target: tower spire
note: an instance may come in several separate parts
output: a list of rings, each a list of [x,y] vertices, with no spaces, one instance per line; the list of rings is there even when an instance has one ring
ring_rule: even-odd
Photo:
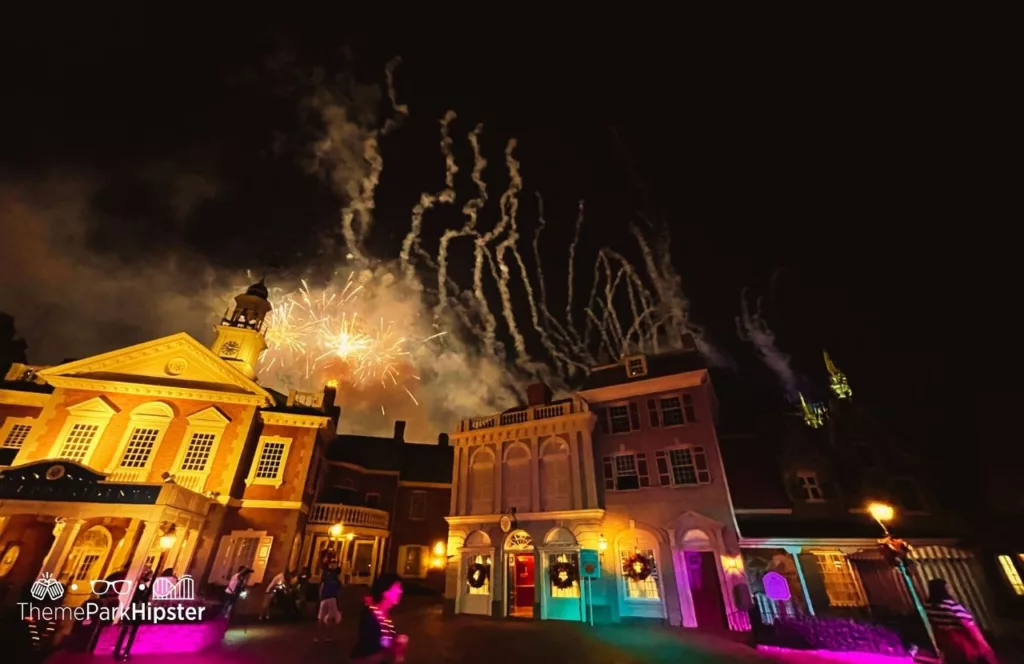
[[[249,286],[245,293],[235,296],[235,306],[226,312],[221,322],[215,329],[217,335],[212,348],[220,357],[231,364],[250,379],[256,380],[256,372],[255,368],[260,356],[267,346],[264,336],[266,320],[272,309],[269,299],[269,292],[263,276],[259,281]]]
[[[810,427],[816,429],[824,425],[824,410],[820,404],[808,404],[802,393],[798,393],[802,412],[805,423]]]
[[[843,372],[839,370],[833,362],[827,351],[823,351],[823,356],[826,367],[830,375],[830,388],[838,399],[848,399],[852,398],[852,391],[847,378]]]

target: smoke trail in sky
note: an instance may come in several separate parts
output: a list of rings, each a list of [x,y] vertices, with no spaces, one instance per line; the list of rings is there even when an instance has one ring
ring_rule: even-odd
[[[736,327],[739,337],[753,346],[762,362],[775,374],[788,399],[795,404],[799,399],[799,385],[797,377],[791,365],[790,357],[777,347],[775,334],[763,317],[761,309],[762,301],[758,298],[754,310],[750,309],[744,288],[740,304],[740,315],[736,319]]]

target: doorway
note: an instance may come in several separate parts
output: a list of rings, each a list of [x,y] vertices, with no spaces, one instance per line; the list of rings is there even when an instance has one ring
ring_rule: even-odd
[[[535,590],[535,558],[533,552],[508,554],[508,573],[507,586],[509,590],[508,605],[508,613],[509,617],[532,618],[534,614]]]
[[[684,554],[689,585],[696,621],[698,628],[715,630],[726,629],[725,610],[720,581],[714,551],[686,551]]]

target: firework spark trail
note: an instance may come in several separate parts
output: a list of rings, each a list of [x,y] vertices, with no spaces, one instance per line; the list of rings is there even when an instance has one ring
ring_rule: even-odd
[[[438,254],[438,301],[434,312],[435,320],[439,318],[444,309],[448,306],[448,284],[447,261],[449,244],[454,238],[474,235],[478,219],[479,210],[484,206],[487,200],[487,189],[482,174],[488,162],[482,156],[479,144],[479,138],[483,128],[483,124],[477,124],[473,131],[467,136],[473,152],[474,164],[472,172],[472,180],[476,184],[478,192],[477,196],[467,201],[462,210],[466,217],[466,221],[462,228],[457,230],[451,229],[446,230],[441,236]]]
[[[690,325],[688,321],[688,303],[682,298],[681,281],[664,254],[657,260],[646,239],[636,224],[630,224],[630,231],[635,237],[640,247],[649,278],[654,286],[659,302],[666,308],[667,318],[663,328],[668,335],[669,346],[680,348],[684,346],[683,336],[689,332],[700,332],[697,328]],[[668,237],[662,239],[662,245],[667,245]]]
[[[391,131],[401,126],[402,121],[409,116],[409,109],[407,105],[398,103],[394,77],[395,72],[402,61],[400,56],[397,56],[388,62],[385,68],[385,77],[388,97],[395,115],[386,121],[381,133],[382,135],[386,135]]]
[[[740,315],[736,319],[736,329],[740,339],[753,345],[765,365],[775,374],[790,400],[795,403],[800,392],[798,379],[790,364],[790,357],[776,346],[776,336],[761,313],[762,299],[757,298],[755,311],[751,312],[746,298],[746,288],[741,294]]]
[[[626,291],[633,322],[626,334],[627,346],[634,331],[637,335],[637,347],[640,352],[645,352],[645,348],[652,338],[656,346],[657,330],[649,330],[646,336],[641,329],[641,322],[651,317],[650,312],[653,305],[650,294],[643,282],[629,261],[619,253],[606,247],[600,251],[619,264],[619,273],[615,276],[618,283],[620,275],[626,278]],[[645,342],[644,336],[650,337]]]
[[[449,132],[449,125],[456,117],[455,112],[449,110],[441,121],[441,152],[445,159],[445,189],[436,194],[422,193],[419,203],[412,210],[410,229],[403,242],[400,259],[405,271],[406,280],[411,284],[419,284],[410,254],[415,245],[419,250],[420,255],[430,256],[419,247],[419,238],[422,226],[422,221],[425,211],[431,209],[437,202],[450,204],[455,202],[454,179],[455,175],[458,171],[451,149],[452,142]]]

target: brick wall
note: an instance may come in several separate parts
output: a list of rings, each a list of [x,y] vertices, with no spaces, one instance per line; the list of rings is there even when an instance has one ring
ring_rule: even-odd
[[[391,533],[385,565],[385,571],[401,573],[399,567],[405,563],[398,559],[399,547],[405,545],[417,545],[424,546],[428,557],[433,557],[433,546],[438,542],[447,545],[448,533],[448,525],[445,519],[449,512],[451,489],[428,486],[404,485],[397,488],[398,501],[392,514]],[[409,583],[426,587],[441,593],[444,588],[444,572],[431,570],[426,579],[409,580]],[[425,496],[425,510],[423,519],[409,517],[412,494],[417,491],[423,492]]]

